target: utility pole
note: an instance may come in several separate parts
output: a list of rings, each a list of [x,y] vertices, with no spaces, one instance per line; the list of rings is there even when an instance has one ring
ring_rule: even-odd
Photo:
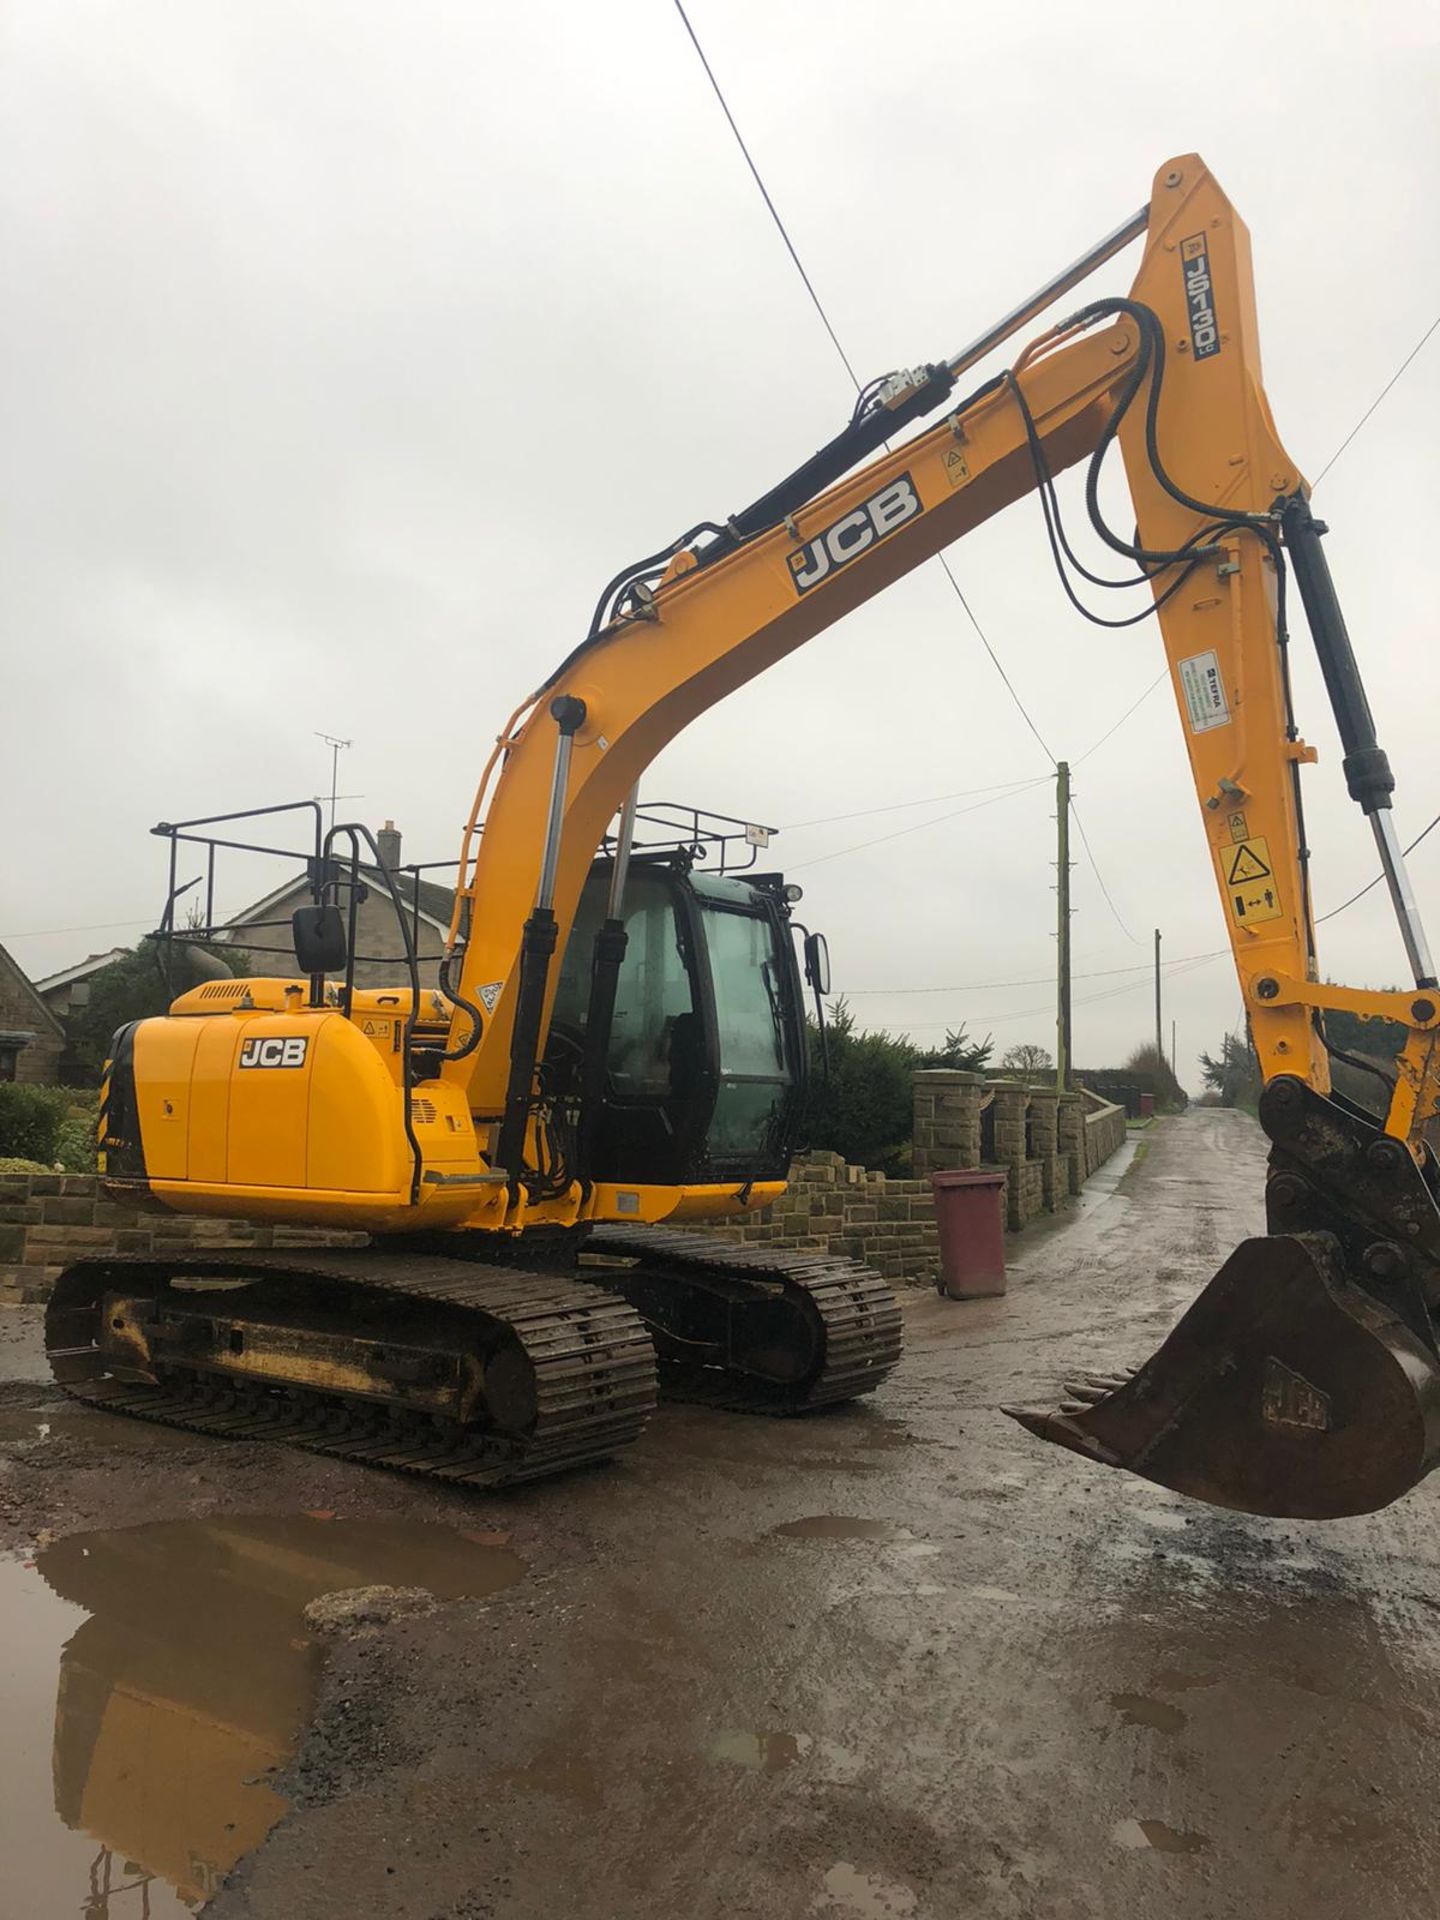
[[[333,829],[335,822],[338,781],[338,756],[340,751],[353,746],[353,740],[340,738],[315,729],[315,737],[319,737],[330,747],[332,756],[332,774],[329,801],[329,827]]]
[[[1068,762],[1057,763],[1056,803],[1057,807],[1057,1023],[1056,1081],[1059,1091],[1068,1091],[1072,1067],[1072,1017],[1071,982],[1069,821],[1070,801],[1070,772]]]
[[[1155,1044],[1158,1061],[1163,1065],[1164,1061],[1161,986],[1161,931],[1157,928],[1154,933],[1155,1030]]]
[[[1177,1023],[1173,1018],[1172,1021],[1171,1069],[1178,1082],[1178,1066]]]

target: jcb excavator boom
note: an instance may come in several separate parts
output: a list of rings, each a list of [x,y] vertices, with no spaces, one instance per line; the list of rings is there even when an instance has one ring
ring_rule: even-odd
[[[400,1063],[361,1121],[341,1122],[334,1079],[368,1060],[354,993],[327,1002],[323,939],[299,982],[247,983],[254,1055],[244,1058],[234,1021],[192,1051],[227,1086],[289,1044],[302,1072],[245,1095],[270,1124],[310,1125],[308,1159],[236,1145],[235,1100],[225,1170],[202,1121],[191,1120],[192,1159],[159,1167],[131,1140],[130,1173],[169,1206],[367,1227],[374,1233],[577,1234],[610,1221],[624,1253],[633,1223],[737,1211],[777,1189],[718,1177],[716,1160],[606,1162],[606,1133],[635,1116],[615,1094],[616,990],[626,959],[627,842],[638,778],[687,722],[1009,504],[1035,491],[1055,561],[1101,587],[1135,585],[1159,618],[1221,904],[1266,1085],[1261,1117],[1273,1140],[1269,1234],[1240,1247],[1152,1362],[1119,1387],[1084,1389],[1058,1412],[1020,1415],[1046,1437],[1206,1499],[1265,1512],[1323,1515],[1360,1511],[1392,1499],[1436,1463],[1440,1227],[1433,1163],[1420,1135],[1440,1096],[1440,996],[1391,819],[1391,772],[1377,741],[1301,474],[1277,437],[1263,389],[1247,231],[1198,156],[1162,167],[1147,206],[961,354],[871,383],[835,439],[744,511],[700,526],[614,575],[585,636],[505,728],[482,778],[465,840],[442,978],[449,1027],[426,1038],[418,987],[393,1023]],[[1358,992],[1319,981],[1299,771],[1315,757],[1294,723],[1288,657],[1294,579],[1341,729],[1348,787],[1372,821],[1416,985],[1412,994]],[[1324,1014],[1334,1008],[1402,1023],[1409,1032],[1384,1115],[1365,1115],[1331,1091]],[[742,1283],[668,1235],[666,1258],[620,1286],[653,1329],[700,1349],[719,1340],[714,1318],[665,1320],[663,1300],[686,1284],[714,1302]],[[1034,338],[1008,369],[957,395],[968,369],[1132,240],[1145,252],[1128,297],[1092,299]],[[573,983],[575,930],[592,864],[619,809],[606,912],[590,915],[588,1017],[572,1027],[556,1017],[559,951]],[[162,1135],[179,1069],[142,1025],[128,1069],[140,1144]],[[1088,571],[1070,548],[1052,478],[1082,461],[1091,528],[1129,570],[1121,580]],[[714,1081],[693,1065],[699,1007],[668,1020],[664,1058],[674,1101],[715,1100]],[[1100,469],[1118,442],[1135,510],[1134,536],[1108,526],[1100,504]],[[417,1100],[450,1135],[419,1139]],[[325,1151],[347,1124],[365,1131],[343,1151]],[[372,1156],[366,1182],[352,1174],[360,1146]]]

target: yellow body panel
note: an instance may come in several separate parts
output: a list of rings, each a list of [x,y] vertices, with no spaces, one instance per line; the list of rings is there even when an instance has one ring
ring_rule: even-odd
[[[147,1169],[158,1179],[185,1181],[189,1170],[189,1134],[191,1119],[191,1079],[199,1032],[194,1024],[165,1019],[142,1022],[135,1043],[136,1081],[140,1123],[145,1144]]]

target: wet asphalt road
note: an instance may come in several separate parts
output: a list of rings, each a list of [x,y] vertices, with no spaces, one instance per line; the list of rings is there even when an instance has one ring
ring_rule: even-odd
[[[136,1428],[88,1412],[49,1464],[13,1453],[0,1481],[10,1539],[140,1519],[300,1512],[442,1521],[521,1554],[528,1571],[504,1591],[408,1619],[330,1650],[314,1718],[279,1783],[292,1807],[205,1908],[215,1920],[551,1920],[817,1916],[819,1920],[1125,1920],[1126,1916],[1413,1919],[1440,1909],[1431,1763],[1440,1716],[1435,1483],[1380,1516],[1322,1526],[1212,1512],[1034,1441],[997,1411],[1004,1402],[1050,1398],[1064,1373],[1143,1358],[1238,1238],[1259,1227],[1263,1140],[1241,1114],[1195,1112],[1150,1128],[1122,1175],[1108,1169],[1064,1225],[1018,1239],[1009,1297],[968,1305],[909,1295],[906,1361],[867,1405],[788,1424],[667,1407],[626,1463],[483,1504],[259,1445],[136,1443]]]

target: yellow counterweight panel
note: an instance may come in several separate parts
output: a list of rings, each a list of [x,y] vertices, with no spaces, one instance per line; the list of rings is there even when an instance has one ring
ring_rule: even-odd
[[[235,1016],[219,1016],[185,1023],[194,1027],[197,1033],[191,1080],[188,1179],[197,1183],[224,1184],[228,1177],[229,1121],[232,1073],[237,1049],[237,1037],[245,1028]]]
[[[200,1033],[200,1022],[152,1019],[141,1022],[135,1033],[134,1066],[139,1122],[147,1169],[155,1177],[178,1180],[188,1178],[188,1144],[190,1124],[192,1070]]]
[[[305,1161],[288,1184],[385,1194],[408,1190],[414,1165],[404,1131],[400,1092],[375,1045],[341,1014],[322,1014],[313,1019],[316,1031],[309,1085],[309,1123]],[[311,1015],[285,1022],[287,1029],[309,1023]]]
[[[222,1016],[233,1036],[228,1075],[230,1091],[226,1180],[231,1185],[302,1187],[306,1180],[306,1151],[313,1045],[323,1024],[334,1016],[323,1014],[298,1018],[263,1012],[252,1016]]]

